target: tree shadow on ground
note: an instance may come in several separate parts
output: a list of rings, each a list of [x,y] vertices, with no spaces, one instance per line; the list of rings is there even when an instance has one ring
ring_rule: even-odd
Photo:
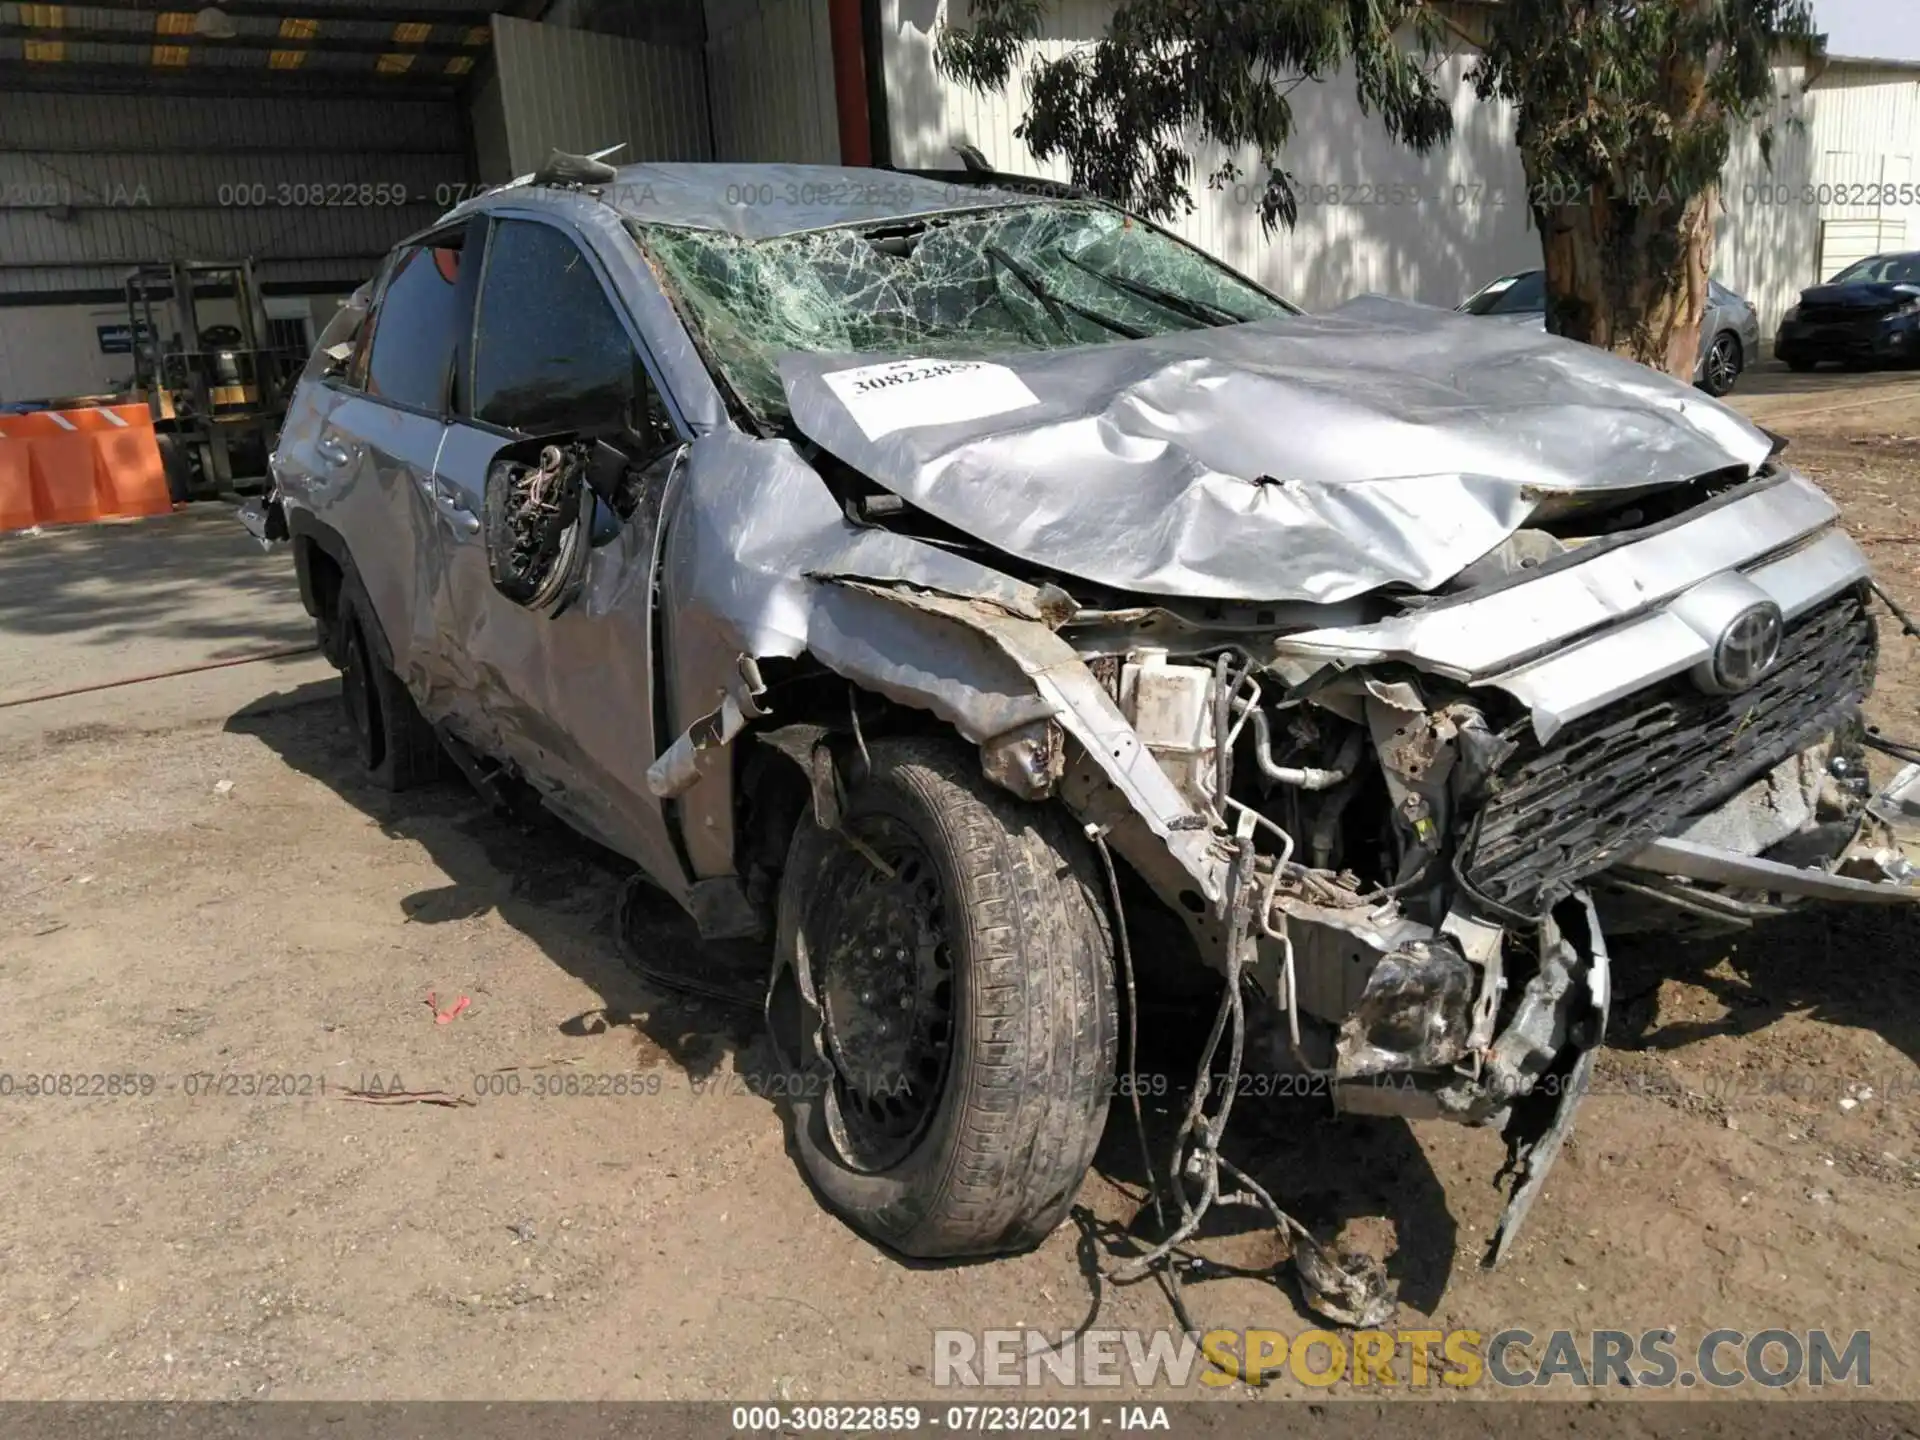
[[[1920,927],[1906,907],[1814,907],[1770,921],[1735,939],[1681,942],[1622,937],[1614,945],[1614,1007],[1608,1038],[1614,1048],[1672,1051],[1715,1035],[1750,1035],[1793,1013],[1829,1025],[1873,1031],[1916,1063],[1920,1062]],[[1699,986],[1723,1005],[1724,1014],[1712,1020],[1660,1021],[1657,1002],[1659,986],[1668,978]]]
[[[311,696],[278,696],[231,716],[225,729],[259,739],[294,769],[317,780],[379,824],[386,835],[418,842],[447,877],[446,883],[402,896],[399,907],[411,924],[434,925],[465,920],[493,910],[554,963],[589,986],[601,1003],[589,1012],[554,1018],[561,1032],[576,1035],[631,1028],[644,1063],[660,1057],[698,1082],[717,1073],[732,1056],[739,1068],[769,1064],[758,1015],[707,1000],[677,996],[641,980],[630,967],[616,926],[617,901],[636,867],[534,807],[508,816],[495,810],[454,773],[432,784],[398,795],[379,790],[365,778],[339,706],[337,682],[329,680],[302,687]],[[740,944],[705,945],[681,909],[661,893],[642,890],[634,907],[634,946],[643,954],[690,959],[695,969],[738,961]]]
[[[195,641],[206,645],[208,658],[221,659],[312,639],[311,623],[295,599],[290,556],[262,553],[224,505],[196,505],[175,513],[134,522],[48,527],[38,532],[0,536],[0,634],[71,637],[92,647],[162,641]]]

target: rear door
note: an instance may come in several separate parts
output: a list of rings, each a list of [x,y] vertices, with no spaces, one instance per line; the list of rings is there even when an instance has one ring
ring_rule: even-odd
[[[343,535],[393,653],[394,667],[431,717],[444,709],[445,672],[442,636],[449,617],[437,530],[450,508],[433,491],[434,464],[447,429],[455,354],[470,325],[478,265],[480,222],[471,222],[413,244],[395,254],[340,395],[324,416],[312,448],[319,464],[340,476],[326,520]]]
[[[667,888],[678,891],[682,867],[644,773],[656,755],[652,597],[661,507],[683,446],[637,335],[590,249],[558,225],[528,215],[494,219],[480,289],[470,357],[457,382],[460,404],[439,459],[435,483],[465,511],[481,516],[488,470],[501,447],[537,436],[584,435],[609,438],[629,455],[637,502],[625,519],[601,506],[580,599],[556,616],[521,608],[495,591],[479,525],[441,528],[454,611],[448,665],[459,691],[474,698],[466,727],[483,748],[513,761],[575,825],[642,864]]]

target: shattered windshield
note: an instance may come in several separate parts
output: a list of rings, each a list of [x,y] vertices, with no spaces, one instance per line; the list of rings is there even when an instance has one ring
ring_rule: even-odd
[[[736,393],[764,421],[787,414],[777,357],[791,351],[978,358],[1024,349],[1054,349],[1251,321],[1289,313],[1289,307],[1198,251],[1117,211],[1089,203],[1039,203],[923,217],[756,241],[713,231],[636,223],[635,229],[687,319]]]

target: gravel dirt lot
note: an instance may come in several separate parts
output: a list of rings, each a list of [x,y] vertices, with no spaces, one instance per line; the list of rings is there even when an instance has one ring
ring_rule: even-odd
[[[907,1264],[867,1244],[819,1208],[788,1151],[780,1108],[753,1084],[768,1059],[752,1018],[650,992],[624,967],[612,920],[623,867],[553,824],[509,824],[456,783],[391,798],[358,778],[330,673],[309,656],[0,710],[0,1073],[13,1078],[0,1110],[0,1395],[9,1398],[924,1398],[935,1327],[1075,1327],[1090,1313],[1089,1230],[1127,1224],[1139,1206],[1141,1172],[1121,1106],[1081,1199],[1088,1218],[1025,1256],[964,1266]],[[1405,1326],[1553,1329],[1870,1329],[1877,1398],[1920,1397],[1920,917],[1886,911],[1807,915],[1731,944],[1619,946],[1615,1024],[1594,1093],[1517,1250],[1498,1273],[1477,1264],[1499,1206],[1497,1136],[1448,1126],[1333,1118],[1310,1099],[1242,1106],[1232,1153],[1324,1235],[1342,1231],[1389,1259]],[[133,604],[152,567],[124,565],[89,588],[71,571],[143,541],[44,535],[0,538],[0,698],[276,647],[301,634],[289,564],[253,558],[237,525],[174,518],[192,559]],[[1920,376],[1750,375],[1739,402],[1793,441],[1790,457],[1834,490],[1894,596],[1920,610]],[[1288,1284],[1224,1277],[1187,1289],[1201,1326],[1308,1326]],[[1895,735],[1920,731],[1915,648],[1886,623],[1877,720]],[[1198,1038],[1190,1018],[1147,1011],[1144,1067],[1180,1075]],[[1172,1321],[1160,1291],[1142,1284],[1100,1294],[1100,1324],[1160,1329]],[[1234,1220],[1205,1241],[1213,1257],[1257,1268],[1281,1255],[1268,1234]],[[107,1094],[27,1096],[35,1075],[132,1077]],[[690,927],[663,907],[646,921],[645,944],[669,955],[697,945]],[[397,1088],[463,1103],[379,1103]],[[1310,1394],[1289,1378],[1262,1395]]]

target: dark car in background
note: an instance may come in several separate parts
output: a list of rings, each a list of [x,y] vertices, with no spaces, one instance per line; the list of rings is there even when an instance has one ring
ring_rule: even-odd
[[[1777,356],[1795,371],[1809,371],[1824,360],[1862,367],[1877,364],[1910,363],[1920,356],[1920,251],[1872,256],[1846,268],[1825,284],[1802,291],[1800,302],[1784,315],[1774,346]]]
[[[1742,371],[1760,355],[1761,334],[1757,312],[1750,302],[1715,282],[1710,282],[1708,305],[1703,319],[1694,382],[1711,395],[1722,396],[1731,391]],[[1534,269],[1504,276],[1489,283],[1455,308],[1460,312],[1503,320],[1535,329],[1545,330],[1545,271]]]

